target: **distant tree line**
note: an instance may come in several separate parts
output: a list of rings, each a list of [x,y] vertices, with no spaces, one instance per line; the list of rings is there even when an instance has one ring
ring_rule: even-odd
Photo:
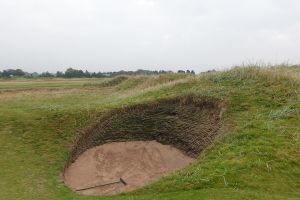
[[[85,71],[71,68],[68,68],[65,72],[59,71],[55,73],[45,72],[39,73],[35,72],[31,73],[26,72],[20,69],[8,69],[1,71],[0,72],[0,78],[11,78],[15,77],[34,78],[40,78],[38,77],[47,78],[52,78],[56,77],[61,78],[97,78],[112,77],[120,75],[156,75],[170,73],[174,73],[171,71],[167,71],[161,70],[157,71],[145,70],[140,69],[135,71],[126,71],[122,70],[117,72],[90,72],[86,70]],[[178,70],[177,74],[178,73],[190,74],[194,74],[196,73],[192,70],[193,71],[188,70],[184,71],[185,70]]]

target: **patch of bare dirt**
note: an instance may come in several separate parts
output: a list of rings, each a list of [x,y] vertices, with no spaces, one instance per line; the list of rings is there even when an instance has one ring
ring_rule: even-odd
[[[108,143],[88,149],[77,158],[75,162],[70,165],[65,171],[64,176],[64,182],[74,191],[88,195],[108,195],[128,191],[130,191],[143,186],[153,181],[166,174],[183,168],[193,162],[195,159],[188,156],[179,150],[169,145],[164,145],[155,141],[130,141],[126,142],[116,142]],[[114,182],[118,182],[113,184],[93,188],[84,190],[87,188],[99,185],[107,184]],[[119,182],[120,178],[122,178],[126,183]]]

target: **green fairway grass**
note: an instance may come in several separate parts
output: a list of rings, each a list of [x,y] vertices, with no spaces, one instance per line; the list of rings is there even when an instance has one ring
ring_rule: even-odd
[[[262,67],[252,66],[234,68],[227,71],[203,73],[197,76],[181,74],[168,74],[156,76],[134,76],[99,79],[60,79],[38,80],[0,80],[0,199],[7,200],[61,200],[82,200],[105,199],[109,200],[168,199],[300,199],[300,67],[287,67],[283,66],[273,67]],[[85,196],[74,193],[63,184],[60,174],[67,160],[72,148],[72,143],[78,135],[97,120],[104,112],[129,105],[175,96],[192,94],[200,96],[211,96],[222,100],[227,104],[227,109],[221,117],[228,123],[228,130],[209,148],[205,150],[191,166],[162,178],[147,186],[132,192],[107,197]]]

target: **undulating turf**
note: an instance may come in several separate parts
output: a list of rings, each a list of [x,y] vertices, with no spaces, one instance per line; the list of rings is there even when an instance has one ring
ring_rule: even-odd
[[[1,80],[0,88],[0,199],[9,200],[21,199],[26,200],[60,199],[64,200],[97,199],[117,200],[122,199],[233,199],[300,199],[300,72],[299,67],[263,67],[254,67],[235,68],[231,70],[222,72],[214,72],[193,76],[178,74],[169,74],[158,76],[137,76],[109,79],[49,80],[11,81]],[[60,174],[71,152],[72,144],[76,137],[92,124],[105,112],[126,106],[164,98],[191,94],[201,96],[209,96],[220,99],[226,103],[227,110],[223,113],[222,117],[229,125],[226,131],[216,142],[203,152],[192,166],[162,178],[150,185],[133,192],[109,197],[100,197],[82,196],[73,192],[63,184]]]

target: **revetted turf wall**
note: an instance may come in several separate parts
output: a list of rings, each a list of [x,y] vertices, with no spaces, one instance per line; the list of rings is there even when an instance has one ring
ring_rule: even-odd
[[[76,160],[84,151],[95,146],[111,142],[129,141],[138,140],[155,140],[163,144],[171,145],[183,151],[189,155],[195,157],[212,142],[219,133],[222,126],[222,122],[220,116],[223,111],[224,105],[220,100],[214,98],[189,96],[171,98],[159,100],[152,102],[130,106],[109,112],[103,115],[94,126],[90,127],[84,134],[79,137],[75,144],[68,162],[65,167]]]

